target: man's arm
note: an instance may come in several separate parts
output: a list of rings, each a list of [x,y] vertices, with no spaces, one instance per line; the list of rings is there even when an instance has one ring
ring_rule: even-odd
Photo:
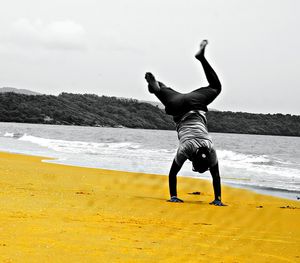
[[[211,204],[219,206],[224,206],[224,205],[221,201],[221,182],[220,178],[219,169],[218,163],[215,163],[217,164],[210,168],[210,172],[213,180],[213,186],[214,190],[215,200],[210,203]]]
[[[182,166],[181,164],[181,166],[176,163],[175,159],[174,158],[169,174],[169,188],[171,199],[167,201],[174,202],[183,202],[181,199],[177,198],[177,175],[180,170]]]

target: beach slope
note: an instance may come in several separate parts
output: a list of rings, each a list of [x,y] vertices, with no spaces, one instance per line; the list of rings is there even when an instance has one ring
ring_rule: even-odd
[[[75,167],[42,162],[46,158],[5,153],[0,153],[0,262],[209,262],[300,262],[300,202],[261,195],[245,190],[227,187],[223,187],[223,200],[229,206],[217,207],[209,205],[213,198],[212,186],[209,181],[178,177],[178,194],[186,203],[170,203],[165,201],[168,197],[168,178],[164,176]],[[191,194],[200,191],[200,195]]]

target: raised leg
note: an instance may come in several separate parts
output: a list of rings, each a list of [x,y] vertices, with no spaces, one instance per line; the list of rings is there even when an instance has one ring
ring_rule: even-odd
[[[211,103],[218,95],[221,91],[221,84],[216,73],[207,61],[204,55],[206,46],[209,42],[207,40],[203,40],[200,45],[200,49],[195,56],[201,63],[203,67],[206,77],[209,83],[209,86],[197,89],[187,94],[183,94],[176,91],[166,86],[162,83],[156,80],[153,74],[148,72],[146,73],[145,78],[148,84],[148,88],[150,93],[154,93],[159,100],[164,104],[166,113],[173,116],[180,120],[180,116],[191,110],[200,110],[207,111],[207,105]]]
[[[149,72],[148,71],[145,75],[145,78],[148,83],[148,89],[150,93],[158,93],[160,91],[160,87],[159,83],[155,78],[153,74]]]
[[[205,53],[205,49],[208,43],[208,41],[207,40],[203,40],[200,45],[200,49],[199,50],[196,54],[195,56],[201,63],[205,73],[207,80],[209,84],[209,88],[215,89],[219,94],[221,91],[221,84],[216,73],[210,65],[206,59],[204,53]]]
[[[184,100],[184,95],[168,87],[161,82],[157,81],[152,73],[148,72],[147,72],[145,76],[145,78],[148,84],[148,89],[150,93],[154,93],[156,97],[160,100],[165,107],[165,110],[167,114],[175,116],[176,115],[180,114],[183,106]]]

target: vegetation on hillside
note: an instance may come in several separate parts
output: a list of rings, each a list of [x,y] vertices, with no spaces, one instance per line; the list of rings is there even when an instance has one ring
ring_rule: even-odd
[[[159,108],[148,103],[140,102],[133,99],[123,99],[114,97],[100,96],[89,94],[77,94],[63,93],[58,96],[46,95],[32,95],[18,94],[9,92],[7,93],[0,93],[0,122],[42,123],[73,125],[96,126],[121,127],[151,129],[168,129],[173,130],[175,127],[171,116],[166,115],[164,111]],[[210,111],[207,116],[208,118],[208,127],[210,132],[217,132],[236,133],[274,135],[300,136],[300,116],[277,114],[256,114],[237,112],[232,112]]]
[[[141,103],[136,100],[130,99],[119,99],[115,97],[100,96],[89,94],[77,94],[63,93],[58,96],[46,95],[30,95],[11,93],[2,93],[0,96],[0,121],[7,122],[42,123],[74,125],[97,126],[122,127],[152,129],[173,129],[174,125],[170,117],[161,110],[156,107],[146,103]]]
[[[228,111],[224,112],[218,111],[211,111],[207,113],[208,123],[208,127],[209,131],[217,132],[230,133],[252,134],[271,135],[298,136],[300,136],[300,116],[287,114],[288,115],[278,114],[257,114],[241,112],[232,112]]]

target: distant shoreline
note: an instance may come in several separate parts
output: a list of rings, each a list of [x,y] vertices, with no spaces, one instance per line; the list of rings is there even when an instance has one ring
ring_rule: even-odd
[[[134,128],[129,127],[121,126],[123,127],[113,126],[95,126],[85,125],[67,124],[62,124],[44,123],[37,123],[19,122],[12,122],[0,121],[0,123],[12,123],[19,124],[17,123],[26,124],[49,125],[66,126],[85,127],[104,128],[113,128],[130,129],[134,129],[153,130],[159,130],[164,131],[165,129],[152,129]],[[267,134],[263,134],[245,133],[230,132],[214,131],[209,131],[211,134],[216,133],[228,134],[247,135],[252,135],[271,136],[275,136],[282,137],[280,136],[287,137],[300,137],[300,135],[294,135],[296,136],[290,135],[281,135]],[[175,131],[175,129],[168,129],[166,130],[172,131]]]
[[[0,122],[34,123],[45,124],[86,126],[97,127],[136,128],[162,130],[174,130],[175,126],[172,117],[166,114],[160,107],[136,100],[130,99],[102,96],[90,94],[79,94],[63,93],[57,96],[49,95],[33,95],[19,94],[12,92],[0,93]],[[208,130],[212,132],[242,134],[271,135],[300,137],[300,116],[287,114],[262,114],[213,110],[207,113],[208,125]]]

